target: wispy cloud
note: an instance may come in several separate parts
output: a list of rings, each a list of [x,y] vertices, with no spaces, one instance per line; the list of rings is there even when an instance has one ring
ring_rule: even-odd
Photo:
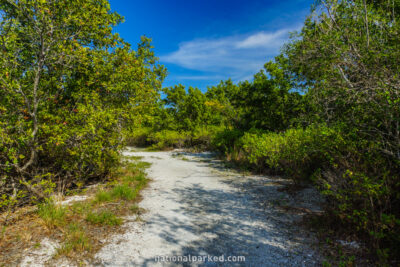
[[[263,31],[245,35],[241,35],[229,36],[217,39],[198,39],[181,43],[176,51],[160,57],[161,62],[173,64],[192,70],[205,72],[205,76],[217,76],[226,79],[230,77],[234,80],[242,80],[255,73],[262,68],[264,63],[271,59],[278,54],[281,46],[289,39],[289,32],[299,29],[297,28],[280,29],[276,31],[270,32]],[[201,77],[196,78],[201,80]]]
[[[250,48],[260,48],[264,47],[269,48],[275,48],[281,46],[283,42],[287,39],[289,30],[284,29],[286,30],[279,30],[275,32],[261,32],[251,35],[242,41],[238,42],[237,47],[238,49],[243,48],[241,49]]]
[[[174,76],[175,79],[180,80],[216,80],[223,79],[226,77],[219,75],[177,75],[179,76]]]

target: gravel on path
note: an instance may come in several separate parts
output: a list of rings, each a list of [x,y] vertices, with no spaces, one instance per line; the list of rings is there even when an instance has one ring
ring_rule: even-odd
[[[323,259],[312,245],[316,243],[315,236],[300,225],[306,211],[319,211],[321,200],[314,189],[307,188],[293,194],[281,190],[289,181],[281,178],[262,176],[247,175],[225,168],[223,163],[216,159],[212,153],[192,153],[172,151],[168,152],[135,152],[125,151],[124,156],[141,156],[143,160],[152,164],[148,171],[148,175],[152,180],[147,188],[142,192],[143,200],[139,206],[146,210],[139,221],[134,217],[128,218],[125,224],[126,230],[125,234],[112,236],[108,243],[96,255],[96,265],[105,266],[320,266]]]

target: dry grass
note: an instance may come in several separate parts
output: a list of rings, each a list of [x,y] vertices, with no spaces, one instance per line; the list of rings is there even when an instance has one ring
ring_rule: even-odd
[[[144,188],[148,182],[143,170],[150,164],[141,162],[135,158],[133,162],[124,162],[118,172],[114,175],[115,179],[111,180],[106,184],[97,187],[93,198],[63,206],[55,204],[52,200],[37,206],[25,207],[15,211],[5,225],[0,214],[0,266],[17,266],[26,251],[40,247],[40,242],[46,237],[57,240],[61,244],[53,258],[67,257],[71,261],[78,264],[84,259],[89,262],[93,259],[93,255],[104,245],[108,235],[124,231],[122,225],[124,216],[136,214],[138,219],[143,211],[136,204],[140,199],[140,190]]]

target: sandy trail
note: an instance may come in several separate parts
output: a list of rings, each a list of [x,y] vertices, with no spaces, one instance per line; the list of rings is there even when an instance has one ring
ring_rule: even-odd
[[[153,180],[143,192],[143,200],[139,205],[148,211],[142,215],[143,221],[139,222],[133,217],[126,220],[127,231],[122,235],[115,235],[96,256],[96,265],[105,266],[278,266],[312,266],[321,264],[321,257],[308,245],[316,242],[311,234],[299,226],[303,214],[300,210],[309,209],[318,209],[317,201],[312,202],[314,191],[308,188],[292,196],[278,190],[288,181],[283,179],[260,176],[245,176],[236,172],[226,170],[221,163],[209,153],[192,154],[180,152],[125,152],[125,156],[140,156],[152,165],[148,170],[149,177]],[[158,256],[190,256],[196,256],[198,262],[157,262]],[[219,261],[224,257],[225,263],[212,261],[207,257],[199,259],[202,255],[217,256]],[[246,262],[233,262],[232,256],[245,256]]]

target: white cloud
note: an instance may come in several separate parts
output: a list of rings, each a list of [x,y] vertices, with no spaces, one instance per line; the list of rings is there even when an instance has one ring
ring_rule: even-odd
[[[273,33],[262,32],[255,34],[252,35],[248,37],[244,40],[238,43],[237,46],[239,48],[247,48],[268,47],[272,48],[274,47],[282,45],[283,42],[287,39],[288,31],[289,30],[278,30],[280,31],[272,32]]]
[[[229,36],[217,39],[198,39],[181,43],[176,51],[160,57],[161,62],[174,64],[192,70],[206,72],[205,76],[216,75],[223,77],[226,79],[230,77],[234,80],[241,80],[248,77],[260,70],[267,61],[278,55],[280,47],[288,40],[290,31],[296,30],[297,28],[291,29],[282,29],[272,32],[258,32],[253,34]],[[198,77],[199,81],[202,78]]]

